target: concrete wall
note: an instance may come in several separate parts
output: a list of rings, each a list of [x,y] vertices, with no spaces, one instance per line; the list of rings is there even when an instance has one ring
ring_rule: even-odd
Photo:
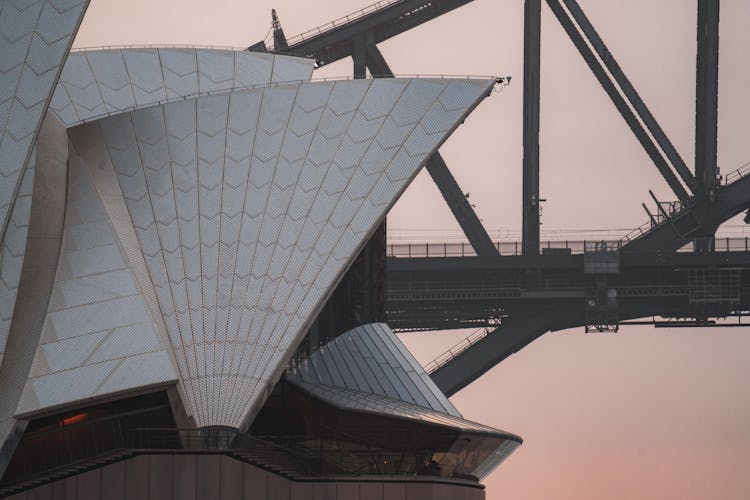
[[[436,482],[431,478],[407,478],[403,480],[363,482],[303,482],[291,481],[227,456],[212,454],[197,455],[179,454],[155,454],[138,456],[32,489],[9,497],[13,500],[165,500],[319,500],[485,500],[484,490],[476,487]]]

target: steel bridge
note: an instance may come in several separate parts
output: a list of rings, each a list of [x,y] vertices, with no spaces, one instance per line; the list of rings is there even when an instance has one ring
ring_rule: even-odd
[[[477,331],[428,367],[435,382],[450,396],[546,332],[581,326],[592,332],[613,332],[625,324],[652,324],[656,326],[740,326],[750,310],[750,255],[748,239],[716,239],[715,234],[720,225],[747,209],[746,223],[750,223],[750,164],[720,178],[717,166],[717,121],[720,0],[697,0],[696,118],[694,167],[689,169],[576,0],[544,0],[673,193],[676,201],[655,201],[652,211],[644,204],[646,223],[618,241],[540,242],[539,201],[540,37],[542,0],[525,0],[524,24],[522,242],[493,242],[438,152],[426,163],[427,169],[469,242],[388,246],[385,306],[389,325],[404,332],[476,327]],[[269,50],[314,58],[319,67],[351,56],[354,78],[394,76],[376,44],[459,8],[473,0],[382,0],[361,10],[294,37],[287,38],[274,11],[272,48],[259,41],[248,50]],[[378,239],[382,254],[383,228]]]

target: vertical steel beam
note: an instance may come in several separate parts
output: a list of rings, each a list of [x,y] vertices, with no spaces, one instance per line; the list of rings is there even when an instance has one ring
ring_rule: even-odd
[[[717,154],[718,85],[719,31],[719,20],[720,0],[698,0],[697,22],[696,94],[695,171],[698,183],[709,200],[713,199],[718,181]]]
[[[662,150],[685,184],[695,191],[695,179],[687,166],[636,90],[628,79],[600,36],[579,5],[576,0],[563,0],[576,22],[615,80],[632,106]]]
[[[685,205],[689,204],[690,198],[687,192],[663,156],[623,97],[619,92],[602,65],[577,29],[575,24],[558,0],[547,0],[547,3],[592,72],[609,96],[613,103],[661,174],[679,200]]]
[[[426,169],[431,176],[477,255],[482,256],[492,256],[500,254],[450,171],[439,153],[435,153],[427,162]],[[393,77],[393,73],[376,45],[368,43],[366,51],[366,61],[368,69],[373,77]]]
[[[526,0],[524,12],[524,47],[523,114],[522,213],[522,251],[524,255],[535,255],[539,253],[540,240],[539,195],[539,131],[540,109],[540,41],[541,19],[541,0]]]
[[[371,74],[375,78],[393,78],[394,75],[379,49],[373,44],[371,44],[366,46],[366,58],[367,66]]]
[[[354,79],[366,78],[366,47],[364,37],[358,36],[352,40],[353,47],[352,48],[353,70]]]
[[[288,49],[288,44],[283,30],[275,9],[271,9],[272,19],[272,27],[273,33],[274,47],[273,47],[275,51],[284,51]]]

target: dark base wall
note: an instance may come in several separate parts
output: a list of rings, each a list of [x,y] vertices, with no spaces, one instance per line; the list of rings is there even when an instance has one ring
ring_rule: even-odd
[[[444,483],[437,478],[420,477],[401,479],[376,478],[378,480],[313,482],[293,481],[227,456],[214,454],[153,454],[141,455],[25,491],[9,498],[17,500],[265,500],[485,500],[484,491],[476,486]]]

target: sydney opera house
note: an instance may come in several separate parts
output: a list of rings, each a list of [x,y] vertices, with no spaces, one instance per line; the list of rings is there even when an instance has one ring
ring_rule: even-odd
[[[495,79],[383,78],[311,82],[314,60],[264,52],[159,47],[69,51],[88,2],[84,0],[1,0],[0,10],[0,495],[14,498],[149,499],[380,499],[485,498],[481,480],[521,444],[517,436],[464,419],[387,325],[384,307],[384,220],[387,212],[441,144],[492,91]]]

